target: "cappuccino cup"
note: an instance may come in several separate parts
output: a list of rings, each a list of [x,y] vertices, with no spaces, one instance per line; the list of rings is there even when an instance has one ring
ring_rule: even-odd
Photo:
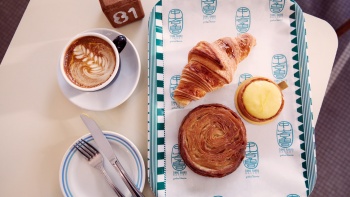
[[[115,45],[110,39],[103,35],[98,33],[89,32],[79,34],[70,40],[64,48],[61,55],[60,62],[60,69],[64,79],[68,84],[77,89],[83,91],[95,91],[103,88],[109,84],[114,78],[118,72],[120,60],[118,50]]]

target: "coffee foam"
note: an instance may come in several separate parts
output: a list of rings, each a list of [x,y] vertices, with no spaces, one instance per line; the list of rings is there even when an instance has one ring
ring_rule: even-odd
[[[80,87],[87,88],[92,88],[101,85],[109,79],[113,73],[116,66],[116,55],[113,49],[108,42],[100,38],[92,36],[85,36],[78,39],[71,43],[71,44],[66,51],[64,61],[64,69],[67,74],[68,78],[75,84]]]

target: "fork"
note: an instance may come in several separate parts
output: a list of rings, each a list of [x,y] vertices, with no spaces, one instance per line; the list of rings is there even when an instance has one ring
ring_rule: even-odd
[[[119,197],[124,197],[124,196],[118,188],[116,187],[107,173],[103,165],[103,157],[95,147],[94,147],[89,143],[83,139],[80,139],[74,146],[74,148],[78,150],[88,161],[91,166],[97,169],[104,175],[105,179],[107,182],[117,195]]]

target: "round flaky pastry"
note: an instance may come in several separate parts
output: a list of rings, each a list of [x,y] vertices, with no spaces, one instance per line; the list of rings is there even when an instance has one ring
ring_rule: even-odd
[[[237,110],[242,117],[247,121],[253,124],[264,124],[273,121],[281,112],[283,108],[284,104],[284,100],[282,92],[282,84],[277,84],[271,80],[267,78],[263,77],[254,77],[244,81],[238,88],[235,95],[235,103]]]
[[[186,165],[196,173],[204,176],[213,177],[222,177],[231,173],[237,169],[241,163],[245,155],[245,150],[247,142],[246,135],[246,130],[244,124],[238,115],[226,106],[219,104],[209,104],[205,105],[201,105],[193,109],[185,116],[179,129],[179,141],[180,153]]]

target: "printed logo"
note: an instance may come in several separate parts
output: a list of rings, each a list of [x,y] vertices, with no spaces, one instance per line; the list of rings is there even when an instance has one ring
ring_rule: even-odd
[[[172,168],[174,169],[173,174],[173,180],[188,179],[186,178],[187,172],[186,170],[185,172],[186,165],[183,160],[180,154],[180,152],[178,144],[175,144],[172,149],[171,156],[171,160]]]
[[[295,194],[290,194],[286,197],[301,197],[299,195]]]
[[[216,21],[216,15],[213,14],[215,13],[217,6],[217,0],[201,0],[201,5],[202,11],[204,15],[203,16],[203,23],[215,23]]]
[[[183,36],[182,34],[181,36],[182,29],[183,31],[184,19],[183,12],[179,9],[173,9],[169,11],[168,18],[168,28],[171,35],[170,36],[170,42],[182,42]]]
[[[272,61],[271,65],[272,71],[273,76],[277,79],[283,79],[287,76],[288,68],[287,59],[285,55],[281,54],[277,54],[272,57]]]
[[[291,123],[287,121],[282,121],[277,124],[276,133],[277,142],[280,148],[279,149],[279,153],[280,157],[285,156],[294,156],[294,149],[292,148],[291,147],[293,143],[294,136],[293,132],[293,128]]]
[[[256,167],[258,167],[259,159],[259,153],[257,144],[254,142],[248,142],[246,147],[245,154],[246,152],[245,158],[243,161],[244,165],[246,168],[245,170],[246,178],[259,178],[259,169]]]
[[[183,14],[181,10],[179,9],[173,9],[169,11],[168,18],[168,24],[169,32],[172,34],[176,35],[181,33],[183,29]]]
[[[259,160],[259,156],[258,147],[256,143],[254,142],[248,142],[246,148],[246,152],[245,158],[243,162],[245,167],[249,169],[254,169],[258,166]]]
[[[177,87],[180,80],[180,75],[175,75],[171,77],[170,82],[170,86],[169,91],[170,89],[170,95],[171,99],[175,100],[174,99],[174,92]]]
[[[287,121],[282,121],[278,123],[277,126],[276,132],[277,140],[278,145],[283,148],[289,148],[293,143],[293,128],[291,123]]]
[[[251,15],[250,10],[246,7],[241,7],[237,9],[236,14],[235,20],[236,24],[236,28],[239,33],[246,33],[250,29],[251,21]]]
[[[284,8],[285,4],[285,0],[270,0],[269,4],[269,8],[271,13],[270,14],[270,22],[275,22],[282,21],[283,17],[283,13],[281,13]]]
[[[252,78],[250,77],[254,77],[250,74],[248,73],[244,73],[239,76],[239,80],[238,85],[239,85],[244,81],[247,79]]]
[[[201,6],[203,14],[207,15],[211,15],[215,13],[217,6],[217,0],[201,0]]]
[[[172,165],[173,169],[177,171],[181,171],[185,169],[186,167],[186,165],[183,160],[180,154],[180,153],[179,149],[178,144],[175,144],[172,149],[171,158]]]
[[[174,100],[174,92],[178,85],[180,80],[180,75],[175,75],[170,78],[170,88],[169,88],[171,100],[171,107],[172,109],[179,108],[179,107],[175,101]]]
[[[270,0],[270,4],[269,2],[270,7],[270,11],[273,13],[280,13],[284,8],[285,4],[285,0]]]

